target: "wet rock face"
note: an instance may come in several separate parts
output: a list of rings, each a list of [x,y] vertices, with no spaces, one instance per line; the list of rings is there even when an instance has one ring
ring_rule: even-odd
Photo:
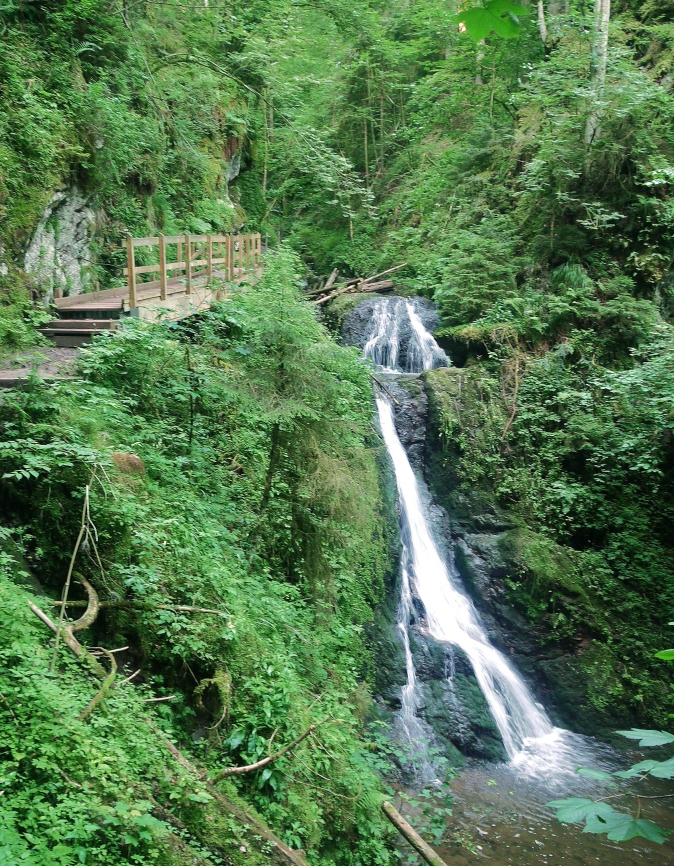
[[[407,376],[395,377],[391,375],[377,374],[377,378],[383,382],[390,393],[395,397],[398,402],[394,404],[394,410],[395,422],[398,435],[414,469],[419,472],[423,472],[425,458],[426,436],[428,417],[428,402],[423,385],[417,377]]]
[[[363,349],[370,335],[374,310],[377,304],[381,302],[382,296],[370,295],[352,308],[344,317],[341,330],[342,344],[350,346],[354,346]],[[433,302],[425,298],[412,298],[415,310],[426,329],[432,333],[437,326],[439,317]],[[409,325],[404,323],[400,333],[400,366],[404,368],[406,359],[407,345],[410,336]]]
[[[24,256],[24,270],[31,275],[46,295],[47,302],[54,297],[80,294],[88,282],[91,253],[89,245],[94,226],[94,214],[77,188],[73,187],[69,190],[56,192],[46,207]]]
[[[439,643],[427,633],[421,622],[410,628],[410,644],[420,685],[419,714],[432,728],[436,740],[447,758],[451,759],[455,750],[466,756],[492,761],[505,761],[506,756],[498,730],[476,679],[469,661],[462,651],[452,645]]]

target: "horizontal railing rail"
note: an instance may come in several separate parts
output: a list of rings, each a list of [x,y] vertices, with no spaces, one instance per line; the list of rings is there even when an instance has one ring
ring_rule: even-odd
[[[228,281],[234,281],[250,271],[261,267],[261,234],[219,234],[166,236],[159,234],[155,237],[135,238],[128,234],[123,246],[127,253],[127,266],[124,270],[128,286],[129,308],[138,308],[139,292],[143,293],[143,301],[154,299],[165,302],[169,295],[180,293],[191,295],[193,280],[205,277],[209,285],[213,282],[217,270],[218,276]],[[158,246],[158,264],[136,264],[136,248]],[[158,280],[139,282],[137,277],[150,274],[158,274]],[[167,247],[175,247],[175,261],[168,258]]]

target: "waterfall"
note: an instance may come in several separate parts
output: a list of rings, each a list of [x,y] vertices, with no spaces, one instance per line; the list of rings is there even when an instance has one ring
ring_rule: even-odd
[[[461,588],[460,579],[453,566],[443,560],[433,539],[420,494],[419,485],[396,431],[391,403],[379,396],[376,400],[382,434],[394,468],[402,514],[403,551],[401,600],[398,616],[398,626],[402,633],[407,667],[407,684],[403,687],[401,721],[411,743],[418,741],[420,723],[416,716],[416,675],[407,632],[412,606],[411,587],[424,606],[428,631],[434,639],[459,647],[468,658],[501,736],[508,757],[516,762],[527,763],[526,751],[537,753],[539,745],[557,741],[562,732],[555,729],[544,711],[535,701],[523,680],[506,657],[490,643],[473,604]],[[401,298],[383,299],[375,305],[370,333],[363,352],[376,363],[393,373],[400,353],[400,336],[404,331],[408,335],[407,372],[418,372],[448,363],[445,354],[423,325],[412,303]]]
[[[402,298],[380,298],[374,306],[369,336],[363,350],[365,357],[371,358],[375,365],[388,372],[418,372],[435,367],[448,365],[447,356],[424,326],[414,307],[413,302]],[[403,333],[406,337],[407,355],[406,362],[403,369],[398,368],[398,361]]]

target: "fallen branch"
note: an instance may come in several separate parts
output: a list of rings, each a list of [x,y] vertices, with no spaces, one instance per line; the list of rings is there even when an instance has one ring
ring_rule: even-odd
[[[53,655],[50,666],[50,673],[53,673],[59,648],[59,643],[64,622],[67,598],[74,566],[79,548],[85,533],[88,533],[89,485],[86,485],[79,533],[72,553],[66,579],[62,593],[59,615],[58,624],[55,630],[56,636]]]
[[[115,657],[113,653],[107,650],[101,648],[111,662],[111,669],[104,681],[101,688],[94,697],[86,708],[79,714],[79,720],[82,721],[87,718],[98,704],[102,702],[109,693],[115,680],[117,671],[117,665]]]
[[[406,267],[408,263],[403,263],[403,264],[390,268],[384,271],[369,277],[364,280],[363,279],[363,283],[368,283],[380,277]]]
[[[430,866],[446,866],[445,862],[439,856],[422,838],[393,806],[388,802],[384,802],[381,807],[387,817],[403,836]]]
[[[296,866],[308,866],[302,851],[292,849],[284,843],[268,828],[244,809],[233,802],[222,794],[213,784],[211,780],[202,780],[210,793],[222,806],[242,824],[249,824],[254,830],[255,834],[260,836],[272,846],[270,854],[276,862],[285,864],[290,863]],[[144,719],[150,728],[160,737],[164,745],[182,767],[192,775],[201,779],[201,775],[197,769],[162,733],[150,719]]]
[[[377,377],[372,374],[370,374],[371,379],[397,404],[395,405],[401,406],[400,402],[393,394]]]
[[[362,282],[356,286],[355,291],[362,293],[369,292],[384,291],[393,288],[393,281],[389,280],[385,280],[374,283],[370,283]]]
[[[87,607],[83,615],[76,621],[67,625],[67,627],[71,633],[89,627],[96,619],[100,608],[100,604],[98,596],[91,584],[83,576],[78,576],[78,580],[84,587],[88,597],[86,603]]]
[[[337,278],[339,272],[336,267],[331,273],[327,280],[323,288],[324,292],[331,288],[334,284]]]
[[[347,284],[347,285],[338,289],[323,297],[316,300],[309,302],[316,305],[320,305],[326,303],[330,300],[344,293],[354,290],[354,284]]]
[[[101,678],[105,678],[107,675],[105,670],[95,657],[83,647],[70,631],[66,624],[62,629],[61,634],[65,643],[78,658],[85,658],[90,664],[97,675]],[[57,633],[58,629],[57,625],[38,607],[34,603],[29,601],[29,606],[35,615],[54,632]]]
[[[308,737],[321,725],[328,721],[328,716],[320,722],[312,726],[299,737],[295,740],[279,751],[253,764],[244,766],[226,768],[218,773],[210,779],[211,784],[214,784],[226,777],[255,771],[278,759]]]
[[[209,609],[183,605],[178,605],[154,604],[141,602],[127,601],[104,601],[98,603],[99,609],[121,609],[125,608],[154,609],[161,609],[199,613],[212,614],[227,617],[229,614],[213,609]],[[67,607],[82,607],[89,604],[86,600],[73,600],[67,602]],[[61,601],[53,601],[52,605],[60,605]]]

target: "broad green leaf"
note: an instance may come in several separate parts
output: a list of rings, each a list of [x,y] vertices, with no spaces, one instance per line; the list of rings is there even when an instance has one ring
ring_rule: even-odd
[[[625,820],[616,823],[612,826],[607,834],[607,838],[612,841],[618,842],[627,841],[636,837],[642,837],[654,842],[661,844],[665,841],[666,837],[662,829],[652,822],[648,820],[642,819],[634,820],[630,815],[624,815]]]
[[[664,779],[670,779],[674,778],[674,757],[662,762],[657,762],[649,771],[651,776]]]
[[[636,764],[627,770],[621,771],[615,771],[613,775],[622,778],[628,779],[643,775],[649,772],[653,767],[657,766],[658,762],[651,760],[646,760]]]
[[[488,37],[493,25],[494,17],[485,9],[478,7],[469,9],[457,16],[458,23],[464,25],[468,34],[473,40],[477,42]]]
[[[654,657],[659,659],[668,660],[674,660],[674,649],[664,650],[656,653]]]
[[[492,26],[493,30],[497,35],[507,39],[517,38],[519,35],[519,21],[515,16],[508,14],[503,16],[492,16],[494,22]]]
[[[608,817],[613,811],[612,807],[606,803],[599,802],[595,802],[591,800],[579,798],[569,798],[564,800],[552,801],[546,804],[557,811],[557,819],[563,823],[578,823],[592,816],[597,816]]]
[[[582,832],[596,834],[602,834],[612,832],[619,832],[622,827],[633,820],[631,816],[627,814],[617,812],[610,807],[608,811],[600,815],[596,814],[589,815],[585,826]]]
[[[611,781],[612,779],[612,775],[608,773],[603,771],[590,769],[586,768],[579,768],[576,772],[580,775],[595,779]]]
[[[650,747],[673,743],[674,741],[674,735],[662,731],[652,730],[631,729],[630,731],[615,731],[628,739],[639,740],[639,745],[645,747]]]

